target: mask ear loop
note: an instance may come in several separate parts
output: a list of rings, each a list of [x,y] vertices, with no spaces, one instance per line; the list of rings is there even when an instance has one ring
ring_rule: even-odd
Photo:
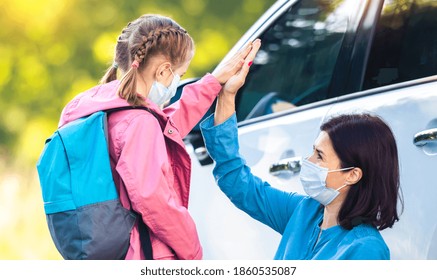
[[[336,189],[336,191],[338,191],[346,187],[346,186],[350,186],[347,184],[344,185]]]
[[[346,167],[348,168],[344,168],[332,170],[327,171],[330,173],[331,172],[336,172],[348,170],[354,169],[356,167]]]
[[[351,170],[355,168],[356,167],[347,167],[349,168],[345,168],[336,170],[332,170],[333,172],[338,171]],[[336,189],[336,191],[338,191],[346,187],[347,186],[351,186],[347,184],[344,185]],[[329,170],[328,172],[330,172]]]
[[[176,76],[170,67],[169,69],[173,76],[173,78]]]

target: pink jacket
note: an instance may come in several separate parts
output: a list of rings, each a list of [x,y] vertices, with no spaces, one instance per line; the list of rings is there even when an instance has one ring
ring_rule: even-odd
[[[189,196],[191,165],[190,158],[184,147],[183,139],[200,120],[204,116],[221,89],[221,86],[214,76],[207,74],[198,82],[185,86],[181,99],[162,111],[153,103],[149,101],[149,108],[155,111],[160,120],[161,126],[156,118],[148,112],[143,110],[127,110],[111,113],[108,119],[109,143],[109,148],[115,183],[119,187],[121,204],[126,208],[132,208],[142,215],[143,219],[150,231],[154,259],[202,259],[202,249],[198,236],[195,224],[187,209]],[[62,113],[59,127],[71,121],[100,110],[129,105],[126,101],[118,97],[116,92],[119,81],[114,81],[104,85],[100,85],[80,94],[67,104]],[[138,228],[136,224],[131,233],[130,246],[125,259],[145,259],[141,249]]]

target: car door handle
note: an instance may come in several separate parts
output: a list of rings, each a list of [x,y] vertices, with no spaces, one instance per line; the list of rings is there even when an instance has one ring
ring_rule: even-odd
[[[414,145],[421,147],[429,143],[437,143],[437,128],[433,128],[431,129],[425,130],[415,134],[413,141]]]
[[[194,152],[199,161],[202,161],[208,158],[209,156],[209,155],[206,148],[202,146],[201,147],[197,147],[195,150],[194,148]]]
[[[290,173],[294,174],[300,172],[302,158],[300,157],[291,157],[293,158],[289,158],[283,159],[278,162],[271,165],[269,169],[269,173],[274,176],[278,176],[285,173],[289,174]]]

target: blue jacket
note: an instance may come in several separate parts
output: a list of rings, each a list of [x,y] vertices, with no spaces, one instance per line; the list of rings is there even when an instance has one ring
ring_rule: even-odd
[[[320,260],[359,260],[390,259],[389,250],[381,235],[377,229],[371,225],[363,224],[356,226],[351,230],[347,230],[338,225],[323,230],[318,226],[322,223],[324,209],[322,205],[308,196],[296,193],[285,192],[274,188],[268,183],[253,175],[239,152],[238,134],[236,117],[235,114],[223,123],[214,127],[214,119],[212,115],[200,124],[207,149],[211,157],[215,162],[213,173],[216,181],[220,188],[237,207],[255,219],[265,224],[282,235],[280,243],[274,258],[280,260],[290,259],[297,260],[307,260],[311,259]]]

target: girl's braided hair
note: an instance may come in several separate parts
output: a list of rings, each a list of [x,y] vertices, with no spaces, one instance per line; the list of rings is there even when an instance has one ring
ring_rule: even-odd
[[[184,63],[194,48],[194,43],[188,32],[170,18],[160,15],[146,14],[130,23],[123,29],[121,34],[118,38],[115,50],[114,64],[108,70],[101,80],[102,84],[110,82],[117,79],[117,68],[119,68],[123,73],[118,90],[118,95],[129,102],[130,104],[135,106],[144,104],[144,100],[136,91],[137,73],[143,70],[150,58],[158,55],[162,55],[172,63],[176,68]]]

